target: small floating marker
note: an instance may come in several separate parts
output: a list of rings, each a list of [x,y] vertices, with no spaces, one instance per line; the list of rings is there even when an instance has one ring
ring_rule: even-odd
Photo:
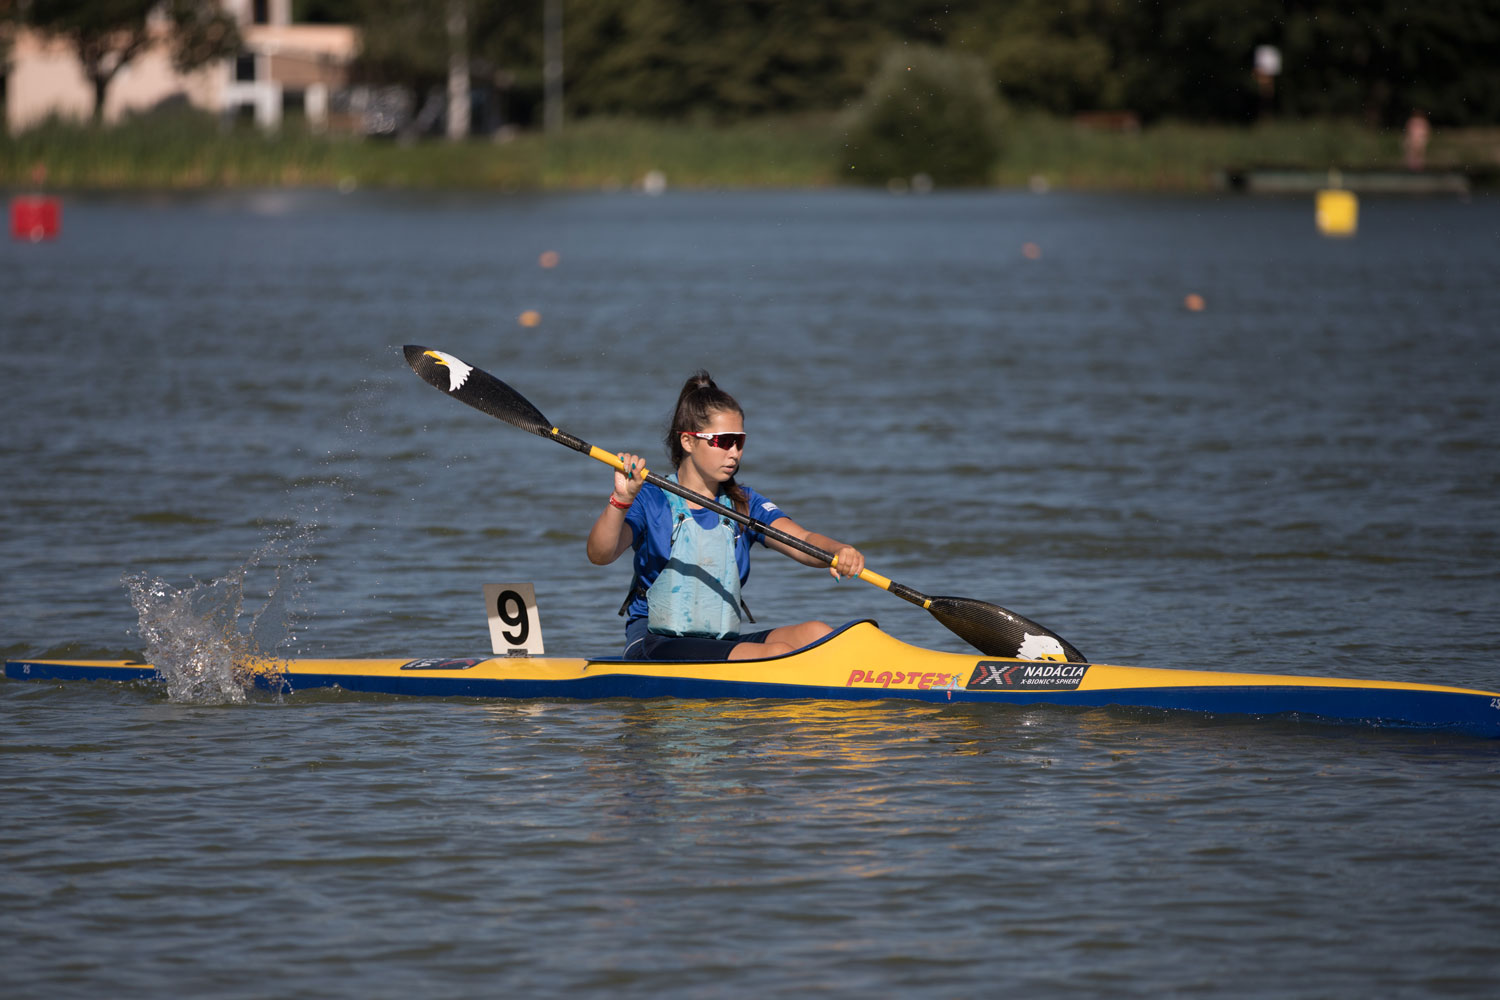
[[[667,186],[667,177],[661,170],[654,169],[647,172],[642,179],[641,187],[645,194],[652,196],[659,196],[665,193]]]
[[[1358,199],[1354,192],[1340,188],[1329,188],[1318,191],[1316,197],[1316,224],[1321,235],[1332,237],[1349,237],[1356,234],[1358,222]]]
[[[541,316],[539,312],[535,310],[526,310],[519,315],[518,321],[521,326],[530,328],[538,326],[541,321]]]
[[[1027,242],[1023,244],[1022,251],[1023,256],[1031,260],[1037,260],[1041,258],[1042,252],[1038,244],[1031,242]]]
[[[1195,312],[1200,312],[1204,310],[1206,304],[1204,298],[1200,295],[1196,293],[1191,293],[1185,296],[1183,304],[1188,311]]]
[[[548,250],[542,253],[539,258],[539,264],[541,268],[548,269],[556,268],[560,262],[560,255],[555,251]]]
[[[11,233],[13,238],[34,243],[57,238],[60,232],[61,204],[58,198],[48,196],[29,195],[14,197],[11,202]]]

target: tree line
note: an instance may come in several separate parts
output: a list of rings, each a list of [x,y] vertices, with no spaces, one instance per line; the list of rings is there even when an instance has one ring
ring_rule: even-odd
[[[989,71],[999,96],[1012,107],[1066,114],[1104,110],[1131,112],[1145,122],[1165,118],[1227,123],[1248,122],[1264,115],[1357,118],[1373,125],[1397,125],[1417,109],[1443,125],[1500,123],[1500,5],[1491,0],[1414,4],[1404,0],[717,0],[551,0],[562,5],[567,114],[722,119],[840,109],[857,100],[887,54],[904,45],[931,46],[977,57]],[[436,87],[447,67],[441,4],[425,0],[301,0],[301,16],[357,23],[368,41],[361,72],[371,79]],[[541,98],[544,0],[468,0],[472,64],[505,85],[515,116],[529,123]],[[1281,71],[1272,79],[1256,79],[1253,59],[1258,46],[1276,47]]]
[[[1418,109],[1439,125],[1500,123],[1500,4],[1487,0],[1415,4],[1402,0],[658,0],[296,0],[295,19],[356,24],[365,44],[355,71],[360,82],[404,85],[420,93],[440,89],[448,76],[453,40],[446,14],[451,2],[464,7],[464,54],[476,83],[501,95],[507,120],[523,126],[539,123],[544,89],[546,6],[560,13],[567,115],[719,120],[840,110],[859,100],[882,62],[905,47],[936,48],[979,61],[1006,105],[1065,115],[1097,111],[1127,112],[1146,122],[1164,118],[1231,123],[1265,116],[1358,118],[1372,125],[1395,125]],[[239,40],[215,2],[194,0],[0,0],[0,45],[14,25],[27,23],[73,43],[100,95],[138,47],[149,12],[166,12],[182,30],[179,66],[223,57]],[[1280,73],[1257,79],[1252,61],[1259,46],[1273,46],[1280,54]]]

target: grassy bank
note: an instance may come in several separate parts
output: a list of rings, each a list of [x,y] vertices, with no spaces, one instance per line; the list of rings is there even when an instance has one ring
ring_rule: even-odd
[[[677,187],[804,187],[832,185],[835,173],[827,122],[781,120],[719,128],[616,122],[578,123],[556,139],[525,132],[503,143],[486,137],[456,144],[437,139],[413,142],[316,135],[292,127],[270,138],[247,128],[224,135],[211,120],[178,116],[141,119],[107,130],[55,123],[0,140],[0,186],[27,187],[35,164],[45,164],[49,186],[65,189],[181,189],[284,186],[518,190],[620,189],[636,184],[651,170],[663,171]]]
[[[1219,185],[1224,169],[1270,166],[1312,170],[1402,169],[1403,160],[1401,133],[1340,121],[1271,122],[1246,128],[1165,123],[1135,132],[1107,133],[1080,128],[1054,119],[1020,119],[1015,125],[995,179],[1003,186],[1022,184],[1034,176],[1045,177],[1054,187],[1108,190],[1174,191],[1210,190]],[[1435,130],[1426,156],[1428,169],[1453,169],[1493,176],[1500,167],[1500,129],[1482,130]]]
[[[503,143],[487,139],[456,143],[434,140],[413,143],[316,136],[292,127],[271,138],[247,129],[223,135],[211,119],[181,115],[143,118],[109,130],[57,123],[0,139],[0,187],[28,189],[35,164],[46,166],[48,187],[67,190],[155,190],[293,186],[561,191],[627,188],[658,169],[675,188],[829,187],[849,182],[840,162],[840,129],[832,117],[764,120],[729,126],[624,122],[581,122],[554,139],[525,133]],[[992,180],[998,186],[1022,186],[1042,177],[1055,189],[1197,191],[1214,189],[1224,168],[1260,164],[1318,169],[1397,168],[1401,163],[1400,134],[1341,122],[1284,122],[1241,128],[1164,123],[1134,132],[1103,132],[1048,117],[1013,117]],[[1500,129],[1435,132],[1428,154],[1429,165],[1495,174],[1500,168]]]

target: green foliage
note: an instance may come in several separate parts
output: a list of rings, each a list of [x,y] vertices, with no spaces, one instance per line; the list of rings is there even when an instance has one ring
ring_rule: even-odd
[[[565,17],[569,113],[683,118],[693,116],[728,119],[819,108],[857,93],[877,53],[892,37],[876,20],[860,16],[876,5],[858,0],[831,0],[822,4],[782,2],[718,3],[684,3],[679,0],[599,0],[568,5]]]
[[[757,116],[833,109],[857,98],[886,47],[903,40],[936,41],[942,38],[949,5],[939,0],[750,0],[703,2],[685,0],[562,0],[568,118],[629,117],[730,122]],[[351,9],[366,41],[360,74],[371,82],[406,84],[419,92],[437,83],[447,57],[439,6],[424,0],[337,0]],[[508,104],[524,122],[542,92],[543,0],[468,0],[470,48],[476,75],[503,83]],[[321,0],[316,9],[329,9],[335,0]]]
[[[443,5],[419,0],[358,0],[361,49],[356,74],[363,80],[380,83],[404,83],[420,92],[447,79],[448,41]]]
[[[1292,4],[1277,39],[1287,53],[1287,70],[1280,84],[1282,108],[1296,114],[1359,114],[1368,122],[1396,125],[1414,109],[1423,109],[1440,123],[1478,125],[1500,123],[1500,82],[1497,78],[1495,53],[1500,51],[1500,7],[1491,0],[1450,0],[1434,5],[1411,5],[1395,0],[1360,0],[1351,4],[1323,1]]]
[[[562,4],[568,117],[638,117],[725,122],[763,115],[838,110],[856,99],[892,44],[928,45],[980,57],[1011,106],[1066,115],[1081,111],[1127,109],[1147,120],[1181,119],[1246,123],[1271,114],[1364,118],[1368,122],[1395,126],[1420,107],[1438,124],[1485,124],[1500,121],[1494,52],[1500,51],[1500,5],[1493,0],[1447,0],[1426,5],[1394,0],[1179,0],[1168,3],[1102,0],[557,0]],[[366,77],[423,90],[440,82],[447,63],[441,4],[426,0],[299,0],[299,9],[325,18],[345,11],[366,35]],[[513,104],[523,107],[540,99],[543,0],[467,0],[475,74],[504,80]],[[1266,102],[1252,72],[1254,49],[1263,43],[1281,49],[1284,68]]]
[[[1500,52],[1500,4],[1493,0],[1450,0],[1419,5],[1406,0],[1043,0],[556,0],[562,7],[567,119],[632,118],[725,124],[764,116],[835,112],[858,100],[886,52],[894,45],[929,46],[980,59],[1009,107],[1064,116],[1092,110],[1130,110],[1148,124],[1168,120],[1246,124],[1275,117],[1358,118],[1371,125],[1397,126],[1419,108],[1439,127],[1500,123],[1495,52]],[[74,45],[100,91],[146,40],[143,20],[151,8],[167,11],[192,40],[177,53],[183,66],[229,51],[230,37],[214,19],[224,8],[217,0],[0,0],[0,61],[10,20],[19,17]],[[293,0],[296,16],[319,21],[348,20],[359,28],[365,44],[357,75],[361,82],[403,84],[420,97],[445,84],[448,63],[444,0]],[[480,88],[494,87],[510,123],[535,124],[542,91],[544,0],[466,0],[472,77]],[[1263,44],[1280,48],[1284,70],[1264,96],[1252,73],[1253,50]]]
[[[981,54],[994,68],[1003,95],[1017,106],[1063,113],[1097,109],[1130,109],[1149,121],[1167,118],[1246,123],[1267,114],[1318,117],[1360,117],[1370,124],[1399,125],[1415,107],[1424,109],[1440,124],[1487,124],[1500,120],[1500,86],[1496,82],[1493,53],[1500,50],[1500,7],[1491,0],[1447,0],[1440,4],[1412,5],[1400,0],[1180,0],[1167,4],[1144,4],[1128,0],[1012,0],[1004,4],[967,4],[947,42]],[[1254,50],[1268,44],[1281,51],[1283,68],[1264,104],[1253,71]]]
[[[860,104],[849,114],[841,160],[850,181],[879,184],[924,174],[941,185],[973,185],[986,183],[999,152],[1002,110],[986,68],[979,58],[924,46],[894,48],[887,54]]]
[[[1006,98],[1017,105],[1064,113],[1076,110],[1119,106],[1117,75],[1113,73],[1114,55],[1109,35],[1102,29],[1114,14],[1113,5],[1105,0],[1018,0],[1005,4],[979,5],[979,9],[965,16],[956,35],[966,40],[965,48],[986,60]]]

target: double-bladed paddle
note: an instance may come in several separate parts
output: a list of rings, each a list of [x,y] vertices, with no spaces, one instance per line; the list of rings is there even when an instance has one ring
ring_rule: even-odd
[[[984,654],[997,657],[1088,662],[1078,650],[1051,630],[994,604],[968,598],[939,596],[931,597],[866,569],[858,578],[929,611],[943,625]],[[507,383],[444,352],[407,344],[403,349],[407,363],[424,381],[466,404],[538,436],[554,440],[623,472],[627,472],[619,458],[551,424],[541,412]],[[643,470],[644,481],[680,496],[832,566],[835,555],[686,488],[673,481]]]

